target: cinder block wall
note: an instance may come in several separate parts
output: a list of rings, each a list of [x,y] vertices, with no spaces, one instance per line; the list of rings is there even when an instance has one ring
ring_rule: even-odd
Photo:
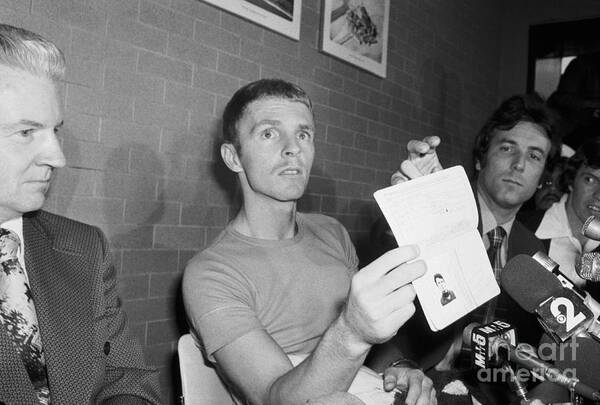
[[[440,153],[445,166],[469,161],[472,137],[497,102],[500,31],[499,1],[392,0],[388,76],[384,80],[318,51],[321,0],[303,0],[301,40],[294,41],[197,0],[4,0],[0,2],[0,21],[28,28],[56,41],[68,57],[68,74],[65,89],[65,127],[61,134],[69,166],[58,172],[46,209],[100,226],[111,239],[121,294],[135,333],[144,346],[147,359],[161,369],[166,403],[173,403],[178,390],[174,356],[178,336],[186,330],[179,294],[181,273],[187,260],[219,232],[236,211],[234,179],[221,165],[215,151],[221,111],[231,94],[244,83],[263,77],[281,77],[300,84],[314,99],[317,128],[317,155],[307,195],[301,202],[301,209],[326,213],[343,221],[360,249],[364,245],[369,228],[378,214],[371,192],[388,184],[390,176],[404,156],[404,145],[409,138],[435,134],[444,137]]]

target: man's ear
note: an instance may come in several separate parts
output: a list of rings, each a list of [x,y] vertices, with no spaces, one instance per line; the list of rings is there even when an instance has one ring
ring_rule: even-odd
[[[243,168],[240,161],[237,151],[234,145],[230,143],[223,143],[220,149],[222,158],[224,162],[230,170],[236,173],[243,172]]]
[[[481,171],[481,164],[479,160],[476,160],[475,165],[475,169],[477,172]]]

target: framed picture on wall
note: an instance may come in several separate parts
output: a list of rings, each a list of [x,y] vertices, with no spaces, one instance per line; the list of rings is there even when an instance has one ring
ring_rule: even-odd
[[[323,0],[323,19],[321,35],[321,49],[325,52],[382,77],[386,78],[389,19],[390,0]]]
[[[208,3],[227,11],[240,16],[250,21],[296,40],[299,40],[300,34],[300,28],[301,8],[302,0],[202,0]]]

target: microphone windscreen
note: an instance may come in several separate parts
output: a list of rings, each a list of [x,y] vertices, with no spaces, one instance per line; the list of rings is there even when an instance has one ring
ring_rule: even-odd
[[[583,254],[580,258],[575,264],[575,268],[576,272],[582,279],[591,281],[596,282],[600,282],[600,254],[596,252],[589,252]]]
[[[467,346],[465,347],[470,347],[471,343],[471,335],[474,328],[480,326],[481,324],[475,322],[468,324],[463,330],[462,337],[463,345]]]
[[[594,216],[588,217],[583,226],[581,231],[584,236],[588,238],[596,241],[600,241],[600,220]]]
[[[547,270],[533,258],[525,254],[521,254],[508,261],[501,273],[501,285],[505,290],[522,308],[528,312],[533,313],[540,303],[552,296],[561,292],[563,288],[562,284],[552,272]]]
[[[583,383],[593,387],[600,387],[600,362],[597,360],[600,359],[600,343],[590,336],[578,336],[566,343],[562,343],[559,348],[554,347],[551,351],[556,357],[555,366],[560,369],[566,374],[570,374],[577,378]]]

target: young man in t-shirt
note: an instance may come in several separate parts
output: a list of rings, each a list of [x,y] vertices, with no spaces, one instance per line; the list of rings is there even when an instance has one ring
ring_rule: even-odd
[[[227,105],[223,115],[223,132],[225,140],[221,147],[221,155],[228,168],[237,174],[243,197],[243,204],[238,214],[210,246],[191,260],[185,272],[183,284],[184,300],[192,332],[208,359],[216,363],[217,368],[236,395],[253,404],[295,404],[348,390],[372,345],[389,340],[413,313],[415,293],[410,282],[424,274],[425,266],[422,261],[407,262],[417,257],[417,248],[413,246],[398,247],[357,272],[358,260],[348,233],[338,221],[322,215],[297,213],[295,205],[306,189],[314,155],[315,127],[310,99],[302,89],[283,80],[266,79],[248,84],[237,91]],[[408,367],[392,367],[387,370],[381,384],[387,392],[396,387],[408,387],[407,404],[428,404],[436,401],[431,381],[419,370]]]

